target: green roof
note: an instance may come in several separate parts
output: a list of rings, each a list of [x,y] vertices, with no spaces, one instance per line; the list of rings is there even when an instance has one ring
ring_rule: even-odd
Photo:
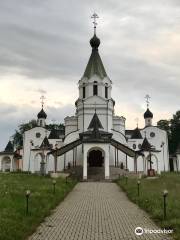
[[[102,61],[98,52],[98,49],[92,49],[92,52],[89,60],[84,73],[83,77],[87,77],[88,79],[92,77],[92,76],[96,74],[97,75],[102,79],[107,76],[105,69],[103,65]]]

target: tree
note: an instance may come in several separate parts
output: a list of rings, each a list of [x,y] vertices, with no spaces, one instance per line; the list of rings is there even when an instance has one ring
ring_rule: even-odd
[[[173,116],[173,118],[169,120],[162,120],[158,121],[157,126],[162,129],[166,131],[167,131],[168,137],[169,146],[169,150],[171,154],[174,154],[177,148],[178,143],[180,143],[180,111],[177,111]]]
[[[60,130],[64,130],[65,128],[64,124],[60,123],[61,124],[50,124],[46,126],[48,130],[54,130],[52,129]]]
[[[170,152],[173,153],[176,151],[178,143],[180,143],[180,111],[177,111],[176,114],[174,114],[172,119],[170,121],[171,134],[170,143]]]
[[[169,136],[170,134],[170,120],[161,120],[157,122],[157,126],[161,129],[166,131],[168,134]]]

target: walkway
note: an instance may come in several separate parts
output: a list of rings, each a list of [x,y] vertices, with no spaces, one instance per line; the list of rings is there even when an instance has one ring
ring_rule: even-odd
[[[148,229],[159,229],[150,219],[146,213],[138,208],[137,206],[129,201],[126,196],[115,183],[97,182],[89,182],[85,183],[78,183],[74,189],[59,206],[55,209],[54,213],[43,222],[36,231],[28,240],[123,240],[146,239],[153,240],[151,239],[162,240],[171,239],[164,234],[144,234],[138,237],[135,233],[135,228],[140,227]]]

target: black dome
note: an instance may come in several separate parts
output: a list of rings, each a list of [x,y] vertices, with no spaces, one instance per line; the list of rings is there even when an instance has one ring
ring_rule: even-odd
[[[98,48],[100,44],[100,40],[96,35],[95,33],[93,37],[93,38],[90,39],[90,44],[92,48],[97,49],[98,49]]]
[[[148,107],[146,111],[144,114],[144,119],[149,118],[153,118],[153,114],[149,109]]]
[[[42,118],[46,119],[47,118],[47,114],[44,112],[43,107],[40,112],[38,114],[38,116],[37,114],[38,119]]]

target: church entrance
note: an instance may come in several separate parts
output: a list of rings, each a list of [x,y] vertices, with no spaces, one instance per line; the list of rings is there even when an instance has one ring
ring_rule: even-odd
[[[104,158],[102,154],[102,151],[98,150],[93,150],[89,152],[88,163],[89,163],[89,167],[102,167],[104,162]]]

